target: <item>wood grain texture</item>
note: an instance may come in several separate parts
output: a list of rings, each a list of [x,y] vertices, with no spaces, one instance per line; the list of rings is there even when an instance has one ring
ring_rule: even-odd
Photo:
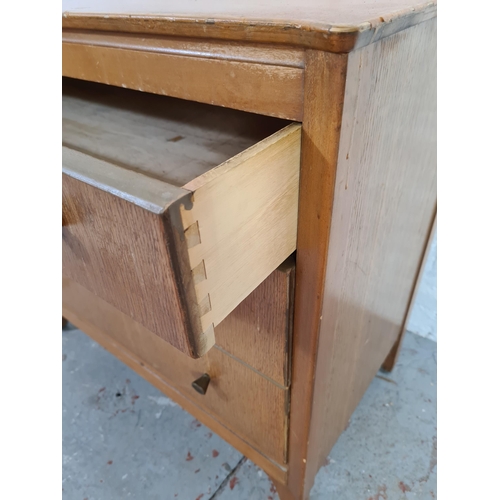
[[[125,89],[64,78],[63,83],[62,141],[65,146],[127,169],[145,174],[150,177],[180,187],[283,128],[289,122],[258,115]]]
[[[166,241],[171,239],[162,216],[149,211],[107,192],[101,190],[67,175],[63,175],[63,221],[62,235],[63,275],[73,279],[132,317],[181,351],[193,356],[193,340],[186,334],[180,333],[191,331],[189,319],[174,267],[176,259]]]
[[[345,428],[352,413],[400,334],[435,211],[436,199],[436,23],[433,19],[349,55],[341,136],[333,205],[328,258],[314,384],[314,396],[307,458],[306,491],[312,486],[315,475],[336,440]]]
[[[183,227],[187,231],[194,223],[198,226],[200,242],[187,250],[192,270],[199,270],[202,262],[203,275],[195,285],[197,304],[206,304],[206,310],[201,311],[201,327],[204,332],[212,325],[216,326],[275,269],[294,252],[296,247],[301,128],[299,124],[291,124],[273,135],[184,186],[187,190],[192,190],[192,206],[181,205],[180,209]]]
[[[158,215],[162,214],[167,206],[184,197],[189,198],[190,192],[186,190],[155,178],[145,175],[133,170],[127,169],[73,149],[62,146],[62,170],[64,174],[103,191],[120,198]]]
[[[295,266],[294,259],[290,258],[274,272],[260,285],[223,321],[215,328],[216,345],[282,386],[288,388],[290,381],[290,369],[291,339],[293,312],[294,274]]]
[[[436,1],[422,2],[418,0],[387,0],[381,3],[376,0],[354,3],[349,0],[314,0],[310,2],[281,0],[265,3],[254,0],[235,2],[231,0],[219,0],[205,4],[191,0],[164,3],[159,0],[140,1],[136,0],[123,1],[65,0],[62,5],[64,28],[157,34],[284,44],[302,46],[307,48],[338,52],[348,52],[354,48],[364,46],[436,15]]]
[[[187,251],[187,243],[180,220],[179,203],[190,205],[190,192],[164,182],[98,159],[75,150],[63,147],[63,272],[138,321],[191,357],[201,357],[215,342],[212,328],[201,329],[200,308],[196,298],[192,273]],[[154,280],[155,286],[148,286],[148,280]]]
[[[436,211],[433,217],[433,222],[427,238],[427,244],[421,258],[418,273],[415,279],[410,303],[406,313],[404,322],[397,340],[389,353],[382,366],[382,370],[389,372],[393,370],[397,362],[401,348],[402,342],[407,331],[407,327],[416,298],[417,297],[420,283],[425,271],[425,267],[435,233],[437,229],[437,205],[436,207]]]
[[[282,121],[190,103],[119,89],[102,90],[102,85],[71,86],[63,102],[63,125],[64,217],[70,222],[66,228],[63,261],[64,273],[192,357],[202,356],[214,343],[214,328],[288,257],[295,251],[296,242],[301,126],[293,123],[266,137],[282,125]],[[188,179],[183,188],[170,184]],[[225,159],[236,151],[236,155],[216,166],[217,160]],[[150,280],[156,281],[154,286],[147,286]],[[173,323],[168,319],[172,314],[176,319]],[[77,241],[79,252],[73,251]],[[224,123],[225,116],[233,119]]]
[[[71,43],[159,53],[181,56],[264,64],[274,66],[281,66],[299,68],[304,68],[304,50],[299,48],[291,47],[284,45],[270,45],[241,42],[235,42],[220,40],[207,40],[192,38],[151,35],[129,33],[125,34],[111,32],[97,31],[92,32],[77,30],[62,30],[62,43]]]
[[[218,349],[213,349],[204,357],[194,360],[184,355],[136,322],[94,295],[72,280],[63,279],[63,313],[70,321],[100,342],[103,337],[113,341],[138,360],[144,368],[141,374],[148,370],[182,395],[183,399],[173,398],[183,406],[184,398],[216,420],[259,453],[258,463],[275,474],[276,470],[283,472],[286,459],[287,390],[281,388]],[[204,373],[209,373],[212,378],[206,395],[198,394],[190,384]],[[226,432],[221,434],[234,445],[234,441]],[[277,478],[284,478],[280,472]]]
[[[303,69],[286,65],[282,66],[235,60],[179,55],[153,50],[123,48],[123,42],[119,48],[103,45],[63,42],[62,49],[63,76],[86,80],[211,104],[267,115],[301,121],[302,113]]]
[[[331,218],[333,192],[335,180],[344,92],[347,56],[314,51],[306,51],[306,69],[304,115],[302,131],[300,189],[296,266],[296,283],[293,343],[289,462],[290,470],[288,487],[299,500],[303,492],[312,400],[313,385],[320,321]]]

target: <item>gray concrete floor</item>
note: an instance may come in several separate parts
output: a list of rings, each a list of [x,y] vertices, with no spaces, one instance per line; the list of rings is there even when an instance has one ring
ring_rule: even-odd
[[[67,500],[104,500],[127,499],[150,500],[277,500],[278,496],[265,473],[144,380],[82,333],[70,326],[63,333],[63,498]],[[318,472],[310,500],[367,500],[436,499],[436,469],[437,451],[436,428],[436,342],[407,333],[399,363],[392,374],[379,373],[351,418],[350,424],[333,449],[324,467]]]

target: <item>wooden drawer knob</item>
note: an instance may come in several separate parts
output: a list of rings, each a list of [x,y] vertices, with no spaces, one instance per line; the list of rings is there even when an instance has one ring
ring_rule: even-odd
[[[208,388],[208,386],[210,382],[210,376],[206,373],[197,379],[192,383],[192,387],[199,393],[203,395],[205,395]]]

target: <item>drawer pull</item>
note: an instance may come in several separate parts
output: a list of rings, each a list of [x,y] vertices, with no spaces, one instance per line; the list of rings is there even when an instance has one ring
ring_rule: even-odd
[[[203,395],[205,395],[208,388],[208,386],[210,382],[210,376],[206,373],[197,379],[192,383],[192,387],[199,393]]]

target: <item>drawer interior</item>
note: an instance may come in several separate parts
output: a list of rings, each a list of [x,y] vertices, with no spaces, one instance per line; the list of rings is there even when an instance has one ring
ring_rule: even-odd
[[[175,186],[181,187],[286,126],[290,121],[219,107],[90,82],[67,78],[63,78],[62,115],[62,145],[127,169],[137,171]]]
[[[63,273],[191,357],[200,357],[215,344],[214,329],[296,249],[301,126],[275,118],[126,89],[65,78],[63,82],[62,130],[63,196]]]

